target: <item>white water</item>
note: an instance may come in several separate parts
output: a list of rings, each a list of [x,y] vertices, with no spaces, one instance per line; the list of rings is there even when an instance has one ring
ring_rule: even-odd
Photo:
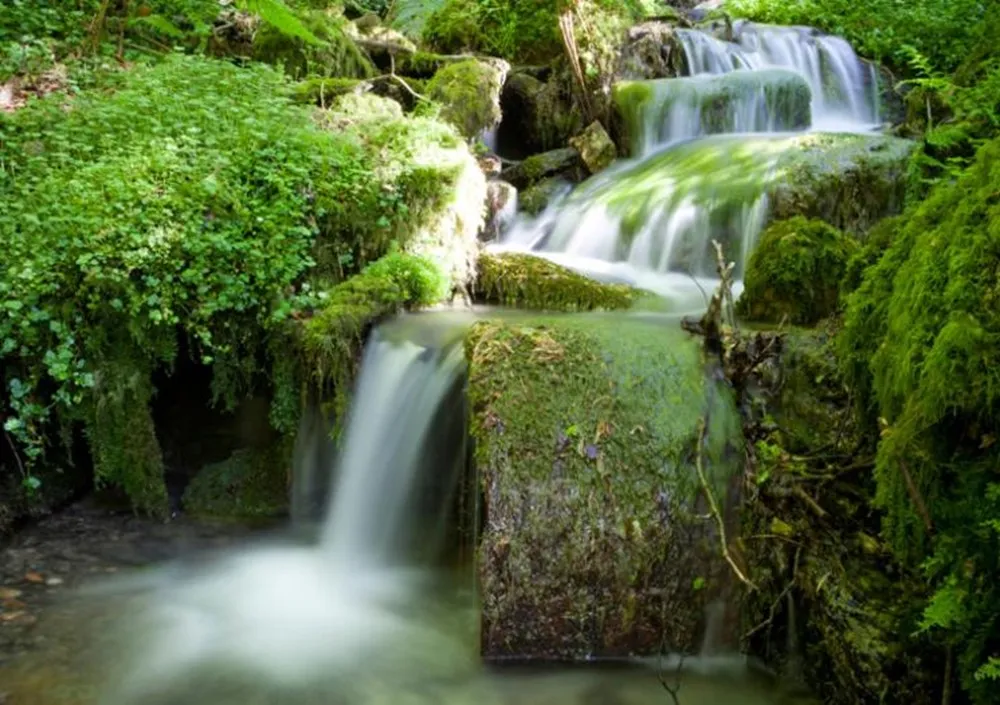
[[[430,566],[416,564],[407,550],[415,537],[436,539],[422,531],[421,503],[414,496],[423,475],[446,473],[448,469],[423,462],[434,443],[433,419],[462,373],[465,355],[459,344],[430,349],[404,340],[390,341],[376,330],[367,347],[333,486],[329,513],[316,544],[262,546],[226,556],[201,569],[187,570],[175,567],[107,588],[122,597],[125,648],[105,702],[138,705],[165,693],[174,693],[167,702],[213,702],[212,688],[236,674],[246,693],[261,688],[291,702],[315,688],[341,690],[359,681],[394,682],[464,673],[478,664],[472,601],[451,602],[456,593],[441,590]],[[446,514],[440,505],[432,510],[434,520]]]
[[[731,186],[751,173],[763,188],[773,177],[774,151],[766,145],[757,157],[740,151],[741,139],[728,142],[734,154],[728,162],[718,137],[707,137],[698,96],[716,76],[737,72],[793,71],[811,87],[810,131],[870,132],[879,119],[875,69],[861,61],[845,41],[803,27],[779,27],[738,22],[734,27],[734,42],[726,42],[699,30],[678,30],[692,78],[657,81],[652,106],[641,109],[639,159],[622,162],[591,179],[566,196],[555,200],[537,218],[521,214],[494,249],[532,252],[597,278],[628,282],[663,295],[681,313],[702,307],[716,284],[713,240],[723,241],[727,259],[735,261],[739,277],[768,216],[766,190]],[[727,100],[729,133],[775,132],[790,127],[771,112],[764,90],[752,87]],[[655,105],[657,97],[673,100],[666,114]],[[665,152],[683,152],[684,158],[671,159]],[[676,100],[683,81],[687,99]],[[755,135],[746,134],[747,143],[760,142]],[[696,154],[704,144],[705,159]]]
[[[828,131],[860,131],[878,123],[877,75],[873,66],[861,61],[847,42],[839,37],[821,34],[808,27],[786,27],[738,22],[734,24],[734,42],[723,41],[703,32],[694,30],[679,30],[677,34],[684,49],[689,71],[692,75],[728,73],[737,70],[756,70],[768,68],[783,68],[792,70],[803,76],[810,85],[813,99],[813,128]]]

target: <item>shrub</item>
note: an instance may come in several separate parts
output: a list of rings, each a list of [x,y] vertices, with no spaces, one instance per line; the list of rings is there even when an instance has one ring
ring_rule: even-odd
[[[243,70],[227,63],[177,55],[154,67],[135,68],[117,93],[87,92],[66,109],[55,100],[42,100],[0,120],[0,243],[6,255],[0,274],[0,378],[6,383],[5,425],[32,462],[42,453],[42,423],[51,416],[85,420],[96,460],[98,481],[124,485],[140,510],[164,510],[158,454],[148,415],[151,370],[176,358],[178,333],[192,338],[191,350],[215,370],[213,386],[218,401],[229,403],[246,390],[261,367],[259,355],[265,338],[297,309],[314,303],[316,287],[305,287],[305,277],[341,280],[387,252],[394,241],[405,247],[447,243],[448,232],[427,226],[454,194],[463,163],[472,161],[452,129],[433,120],[354,115],[335,133],[318,127],[308,110],[291,105],[283,76],[263,66]],[[103,421],[130,418],[143,439],[123,437],[131,426]],[[145,448],[125,451],[115,443]]]

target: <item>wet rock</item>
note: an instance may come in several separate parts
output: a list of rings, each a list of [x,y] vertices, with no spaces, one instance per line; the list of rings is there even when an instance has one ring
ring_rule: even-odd
[[[709,15],[718,11],[722,10],[725,4],[725,0],[706,0],[705,2],[697,3],[689,3],[694,5],[687,13],[689,18],[693,21],[698,22],[706,19]]]
[[[577,149],[569,147],[554,150],[530,157],[519,163],[506,169],[502,173],[502,178],[519,189],[525,188],[545,178],[577,171],[582,167],[581,156]]]
[[[227,518],[254,518],[279,516],[288,510],[288,485],[290,477],[291,447],[288,441],[276,443],[269,449],[244,449],[234,452],[228,460],[205,466],[194,478],[183,495],[184,508],[193,515]]]
[[[697,345],[670,328],[617,317],[611,326],[605,318],[577,317],[477,322],[468,336],[469,388],[477,467],[485,493],[485,528],[480,546],[479,571],[482,600],[482,651],[488,657],[575,659],[696,651],[705,603],[723,595],[730,573],[717,557],[710,523],[696,516],[697,474],[689,462],[708,395]],[[713,429],[708,443],[713,493],[723,498],[729,475],[724,438],[735,429],[728,398],[712,393]]]
[[[487,184],[487,213],[483,229],[480,235],[480,241],[487,242],[497,240],[516,213],[518,198],[518,190],[512,185],[503,181],[492,181]]]
[[[564,146],[568,138],[580,130],[584,125],[582,117],[574,102],[572,85],[568,76],[553,73],[546,81],[541,80],[537,71],[517,69],[509,76],[501,98],[501,103],[504,117],[498,132],[498,140],[506,153],[517,155],[541,152]]]
[[[526,189],[519,194],[518,204],[519,210],[530,215],[538,215],[549,205],[554,198],[569,191],[573,187],[566,179],[559,177],[549,177],[542,180]]]
[[[621,50],[618,72],[619,78],[627,80],[643,80],[667,78],[683,75],[685,64],[683,47],[675,36],[675,25],[658,21],[641,23],[629,29],[627,39]]]
[[[500,98],[509,69],[507,62],[497,59],[480,60],[472,59],[447,66],[436,73],[427,86],[427,97],[443,105],[442,116],[457,127],[465,137],[471,139],[498,126],[502,117]]]
[[[592,175],[608,167],[617,157],[617,148],[600,121],[594,121],[579,135],[570,140],[570,146],[576,149],[580,154],[582,160]]]

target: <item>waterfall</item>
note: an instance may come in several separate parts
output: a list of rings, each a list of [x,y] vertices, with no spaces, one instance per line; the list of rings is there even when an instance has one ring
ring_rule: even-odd
[[[420,343],[401,320],[376,329],[368,342],[341,447],[318,540],[308,544],[279,542],[233,552],[194,567],[174,566],[107,587],[121,598],[118,610],[122,627],[109,690],[102,702],[117,705],[156,703],[208,704],[255,702],[314,702],[303,698],[325,693],[324,702],[364,698],[365,689],[402,688],[410,681],[454,677],[478,666],[471,570],[457,583],[443,579],[438,569],[448,524],[453,522],[456,487],[465,459],[464,355],[460,334],[466,326],[447,321],[445,335]],[[314,409],[303,421],[298,464],[308,487],[316,491],[334,468],[319,466],[329,454],[325,417]],[[314,510],[307,492],[298,493],[299,510],[307,519]]]
[[[741,277],[754,244],[768,217],[768,189],[783,176],[777,165],[781,152],[799,148],[792,136],[808,131],[870,132],[879,119],[875,69],[861,61],[845,41],[804,27],[784,27],[738,22],[733,25],[731,41],[725,41],[704,30],[677,30],[690,76],[652,81],[629,81],[615,85],[614,100],[625,121],[635,158],[616,164],[555,201],[535,219],[521,214],[494,249],[533,252],[600,279],[626,282],[654,291],[672,301],[676,310],[687,311],[704,305],[715,282],[715,258],[711,240],[722,242],[727,258],[736,261],[736,277]]]
[[[682,45],[690,75],[722,74],[740,70],[759,70],[769,68],[782,68],[794,71],[804,77],[811,89],[813,122],[815,128],[856,130],[878,122],[877,76],[874,67],[861,61],[847,42],[841,38],[822,34],[811,28],[762,25],[740,21],[733,25],[733,42],[724,41],[704,32],[695,30],[678,30],[677,35]]]

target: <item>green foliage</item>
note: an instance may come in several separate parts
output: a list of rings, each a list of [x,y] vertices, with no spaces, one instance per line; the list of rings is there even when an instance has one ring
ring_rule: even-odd
[[[889,62],[898,67],[906,65],[908,56],[904,46],[911,45],[931,62],[939,71],[953,71],[968,55],[979,39],[983,30],[982,18],[987,16],[986,0],[912,0],[908,2],[893,0],[871,0],[861,3],[854,0],[729,0],[726,11],[736,16],[776,24],[812,26],[847,39],[862,55]]]
[[[538,310],[563,311],[618,310],[631,308],[648,294],[622,284],[602,284],[542,258],[518,253],[484,254],[478,259],[479,275],[476,287],[478,296],[484,303]]]
[[[260,28],[254,38],[252,55],[256,59],[273,64],[280,64],[293,78],[300,79],[308,76],[366,78],[375,75],[374,67],[369,59],[345,33],[344,27],[347,21],[339,13],[324,11],[302,12],[300,23],[309,36],[301,32],[292,32],[283,24],[271,23]]]
[[[422,36],[428,19],[444,6],[447,0],[394,0],[391,8],[390,15],[392,26],[409,36],[416,39]]]
[[[54,414],[87,419],[98,458],[99,477],[125,486],[141,508],[158,510],[161,490],[145,490],[156,469],[127,455],[111,419],[138,425],[135,438],[149,437],[141,415],[150,394],[148,371],[175,358],[178,330],[192,338],[195,352],[215,370],[213,389],[220,400],[231,404],[250,384],[267,331],[278,330],[296,310],[314,305],[317,290],[302,285],[307,273],[338,281],[387,252],[391,245],[449,248],[464,258],[463,239],[470,229],[436,221],[455,192],[462,165],[473,162],[450,127],[426,118],[329,113],[341,129],[339,134],[318,128],[308,111],[290,105],[285,79],[265,66],[242,70],[228,63],[177,55],[154,67],[138,67],[126,75],[119,91],[83,93],[66,112],[56,100],[38,101],[0,121],[0,242],[6,254],[0,277],[0,374],[6,385],[6,430],[19,441],[30,463],[40,457],[46,420]],[[109,387],[107,366],[122,368],[130,360],[130,373]],[[147,459],[155,453],[147,444],[138,453]]]
[[[884,530],[899,556],[921,564],[938,591],[927,608],[924,625],[956,647],[961,681],[976,703],[995,703],[995,691],[980,673],[990,673],[990,659],[1000,651],[1000,531],[999,444],[1000,386],[998,382],[1000,330],[998,275],[1000,264],[1000,140],[992,140],[980,149],[973,164],[957,181],[940,183],[925,200],[898,220],[887,251],[865,274],[861,285],[848,299],[845,329],[840,341],[846,376],[866,407],[883,419],[876,466],[877,504],[886,511]]]
[[[822,221],[798,217],[773,223],[764,231],[749,261],[745,276],[745,289],[738,303],[738,311],[752,320],[778,323],[784,321],[794,324],[811,324],[836,313],[841,283],[848,261],[858,247],[854,239]]]

